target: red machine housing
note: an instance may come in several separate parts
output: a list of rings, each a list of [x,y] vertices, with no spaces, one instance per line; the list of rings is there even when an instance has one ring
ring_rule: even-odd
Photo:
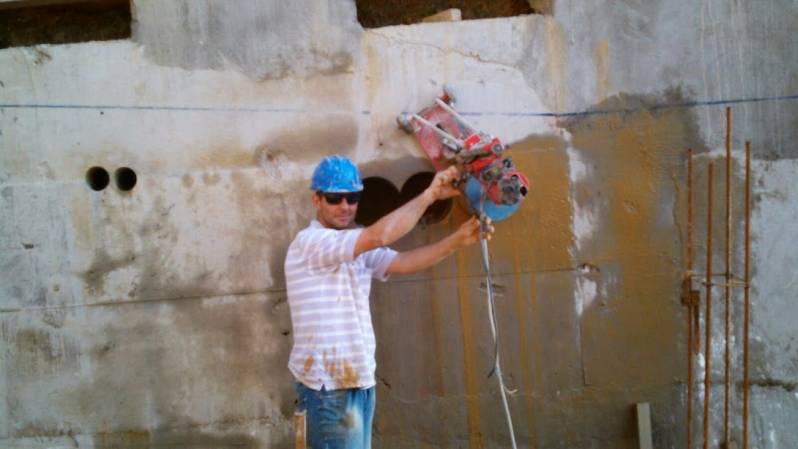
[[[397,119],[399,126],[406,131],[414,134],[436,170],[441,170],[452,164],[457,164],[462,168],[464,179],[470,177],[481,183],[482,195],[497,205],[516,205],[525,197],[529,189],[529,181],[526,176],[515,168],[510,157],[503,154],[507,148],[498,138],[478,131],[452,108],[454,97],[445,89],[443,93],[437,100],[435,105],[425,108],[416,114],[401,114]]]

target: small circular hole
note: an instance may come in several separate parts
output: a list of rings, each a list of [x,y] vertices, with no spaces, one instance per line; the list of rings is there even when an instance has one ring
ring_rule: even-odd
[[[435,176],[435,172],[420,172],[413,175],[405,181],[400,194],[400,204],[403,204],[411,200],[423,192],[431,183]],[[419,221],[420,224],[425,225],[434,224],[440,222],[448,215],[451,210],[453,202],[451,199],[436,201],[426,209]]]
[[[391,182],[386,179],[379,177],[369,177],[362,180],[364,188],[357,211],[355,219],[355,223],[365,226],[369,226],[398,207],[399,203],[399,191]]]
[[[92,190],[96,191],[100,191],[104,189],[108,186],[110,179],[108,172],[103,168],[98,166],[94,166],[87,170],[85,177],[87,183]]]
[[[117,187],[122,191],[128,191],[132,190],[135,186],[137,182],[137,176],[135,172],[131,169],[127,167],[123,167],[116,170],[114,176]]]

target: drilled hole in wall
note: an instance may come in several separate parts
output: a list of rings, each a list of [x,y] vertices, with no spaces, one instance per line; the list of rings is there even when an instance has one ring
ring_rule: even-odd
[[[132,190],[135,186],[137,182],[137,176],[135,172],[131,169],[127,167],[121,167],[115,171],[114,176],[115,182],[118,189],[122,191],[128,191]]]
[[[96,191],[100,191],[104,189],[108,186],[110,179],[108,172],[104,168],[97,166],[95,166],[88,169],[86,173],[85,178],[87,183],[91,189]]]
[[[363,0],[356,0],[357,18],[362,27],[368,28],[417,23],[430,16],[452,9],[458,9],[462,20],[466,20],[516,16],[531,14],[550,14],[552,10],[552,4],[554,0],[399,0],[390,2]]]
[[[401,204],[411,200],[424,191],[431,183],[435,175],[435,172],[420,172],[413,175],[405,181],[400,194],[400,200]],[[436,201],[425,210],[418,224],[427,225],[437,223],[441,221],[450,213],[453,203],[452,199],[441,200]]]
[[[398,207],[399,203],[399,191],[391,182],[386,179],[379,177],[370,177],[363,179],[364,188],[355,218],[355,223],[365,226],[369,226]]]

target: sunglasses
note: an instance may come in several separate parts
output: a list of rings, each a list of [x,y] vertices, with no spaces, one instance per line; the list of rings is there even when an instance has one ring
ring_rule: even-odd
[[[357,204],[359,201],[361,196],[361,192],[337,193],[319,192],[319,195],[323,197],[328,204],[333,205],[337,205],[341,203],[346,198],[347,203],[351,205]]]

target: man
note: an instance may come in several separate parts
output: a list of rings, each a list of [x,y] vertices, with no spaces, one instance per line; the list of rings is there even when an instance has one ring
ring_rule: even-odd
[[[288,250],[285,262],[288,299],[293,327],[294,343],[288,366],[297,381],[297,435],[306,433],[307,445],[314,449],[371,448],[371,431],[375,402],[375,341],[370,314],[369,297],[372,277],[384,281],[392,274],[405,274],[428,268],[460,248],[478,241],[480,237],[480,223],[474,216],[448,236],[438,242],[400,253],[386,247],[406,234],[415,226],[425,210],[435,201],[450,198],[460,193],[452,184],[460,175],[455,166],[438,172],[430,185],[422,194],[368,227],[355,227],[353,222],[363,187],[358,170],[352,161],[342,156],[331,156],[322,160],[314,171],[311,182],[312,199],[317,218],[296,236]],[[484,237],[489,239],[494,228],[490,227]]]

